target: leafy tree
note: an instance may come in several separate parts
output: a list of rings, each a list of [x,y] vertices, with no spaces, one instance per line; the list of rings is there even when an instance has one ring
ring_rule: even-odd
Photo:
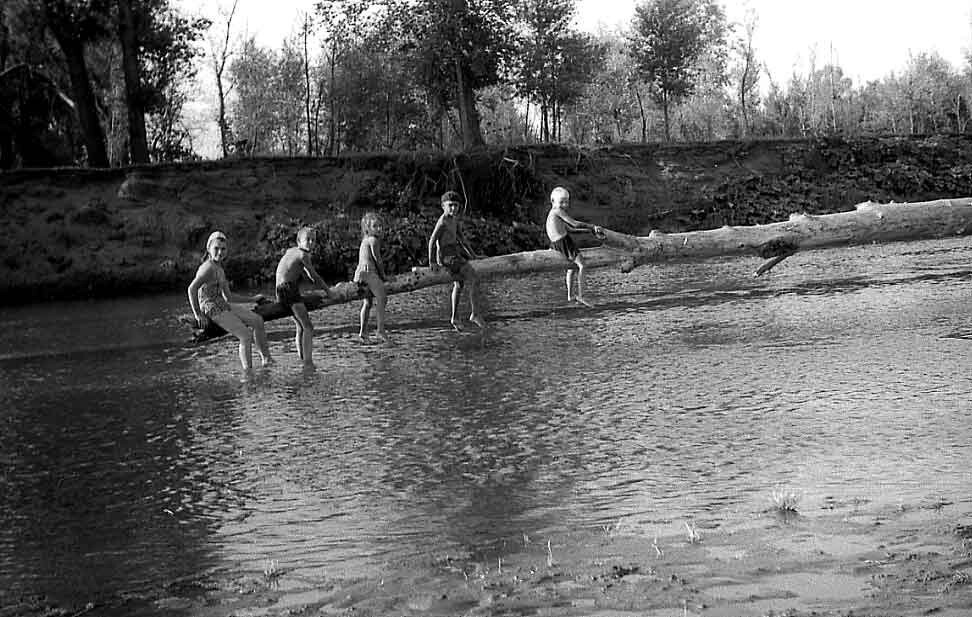
[[[416,80],[427,92],[430,100],[444,109],[454,107],[458,111],[462,144],[468,148],[484,144],[476,102],[476,91],[499,83],[503,67],[508,63],[512,47],[512,31],[510,27],[514,20],[513,4],[502,0],[391,0],[390,23],[403,42],[399,50],[409,58],[409,64],[415,72]]]
[[[228,9],[220,7],[220,29],[218,33],[211,32],[209,40],[210,54],[217,92],[217,110],[216,119],[219,133],[222,156],[227,157],[230,152],[232,144],[232,129],[228,121],[227,100],[232,90],[232,85],[227,85],[224,79],[235,54],[235,50],[231,41],[232,37],[232,26],[239,0],[233,0],[232,4]]]
[[[186,98],[186,85],[196,74],[196,59],[199,55],[198,45],[212,22],[203,18],[187,18],[173,10],[168,0],[125,0],[133,3],[136,32],[139,86],[135,94],[136,113],[132,111],[131,96],[126,96],[129,118],[135,113],[144,114],[147,124],[148,155],[151,160],[162,161],[176,160],[192,155],[191,149],[187,147],[187,133],[179,121]]]
[[[732,50],[735,55],[735,61],[731,71],[730,80],[732,84],[734,95],[734,100],[738,115],[738,134],[742,137],[747,137],[751,132],[751,126],[759,105],[759,86],[760,68],[754,44],[754,37],[758,24],[758,16],[750,9],[746,13],[742,26],[743,30],[742,34],[734,39],[732,46]]]
[[[586,116],[590,130],[587,141],[598,143],[618,143],[637,137],[633,134],[635,123],[640,117],[641,123],[640,138],[646,142],[650,124],[648,111],[639,104],[639,94],[635,67],[632,59],[626,48],[624,39],[616,34],[599,33],[597,43],[603,53],[601,65],[591,78],[590,82],[582,91],[583,95],[577,106],[578,112]]]
[[[108,161],[104,132],[99,118],[97,101],[86,59],[86,48],[93,43],[105,39],[109,30],[109,0],[41,0],[39,8],[44,22],[58,44],[66,63],[74,102],[77,107],[79,119],[84,138],[88,164],[97,167],[108,167]]]
[[[647,0],[636,7],[632,31],[629,38],[630,52],[635,60],[641,79],[650,86],[650,95],[663,112],[666,141],[671,139],[670,113],[672,106],[684,100],[694,92],[697,86],[701,69],[700,62],[707,54],[724,57],[724,52],[718,48],[725,46],[725,15],[715,0]]]

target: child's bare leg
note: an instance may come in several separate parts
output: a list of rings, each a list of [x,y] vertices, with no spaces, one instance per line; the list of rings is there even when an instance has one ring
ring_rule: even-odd
[[[372,298],[365,298],[362,303],[359,319],[359,338],[365,341],[367,337],[366,330],[367,324],[369,317],[372,304]]]
[[[253,331],[240,318],[234,311],[224,311],[209,318],[239,340],[239,358],[244,371],[250,371],[252,366],[252,347]]]
[[[584,265],[584,261],[581,255],[578,255],[575,260],[577,267],[577,287],[576,300],[580,303],[586,306],[593,306],[586,298],[583,291],[584,277],[584,273],[585,269]]]
[[[304,351],[303,328],[301,322],[294,316],[292,319],[295,325],[295,346],[298,357],[302,360],[304,359]]]
[[[233,305],[232,311],[246,326],[252,330],[252,335],[256,342],[260,353],[263,365],[272,364],[272,358],[270,352],[263,318],[251,310],[242,306]]]
[[[300,337],[300,343],[298,347],[298,352],[305,366],[313,366],[313,336],[314,332],[312,323],[307,310],[303,303],[295,303],[291,307],[295,319],[298,323],[298,330]]]
[[[387,335],[385,331],[385,311],[387,303],[387,295],[382,281],[375,276],[375,280],[370,283],[371,290],[375,297],[376,313],[376,327],[378,336],[384,340],[387,340]]]
[[[451,299],[451,315],[450,322],[456,331],[462,331],[462,327],[457,317],[458,307],[463,285],[458,281],[454,281]]]
[[[481,314],[479,303],[479,281],[473,277],[469,282],[470,287],[469,291],[470,303],[470,308],[471,312],[469,317],[470,321],[474,323],[481,328],[485,328],[486,324]]]
[[[566,271],[565,278],[567,294],[567,301],[570,302],[573,300],[572,290],[573,284],[574,272],[573,268],[568,268]]]

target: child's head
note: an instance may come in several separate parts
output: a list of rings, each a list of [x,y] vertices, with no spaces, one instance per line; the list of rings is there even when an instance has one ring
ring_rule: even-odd
[[[558,208],[565,208],[569,206],[570,195],[566,188],[558,186],[552,190],[550,197],[551,205]]]
[[[378,214],[373,211],[367,211],[362,217],[360,223],[361,231],[363,237],[372,236],[379,236],[381,229],[381,220]]]
[[[222,231],[214,231],[208,237],[206,245],[206,250],[209,257],[212,261],[218,262],[225,256],[227,249],[227,237]]]
[[[440,200],[444,213],[451,216],[457,213],[462,204],[462,198],[456,191],[448,191],[443,193]]]
[[[316,231],[313,227],[305,226],[300,228],[297,234],[297,246],[302,249],[307,250],[311,250],[316,241]]]

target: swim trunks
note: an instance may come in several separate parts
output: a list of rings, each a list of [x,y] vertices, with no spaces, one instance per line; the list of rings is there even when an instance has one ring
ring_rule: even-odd
[[[578,255],[579,252],[570,236],[568,235],[560,239],[549,243],[552,249],[558,252],[570,261],[574,261]]]
[[[285,308],[289,308],[294,304],[303,303],[303,299],[301,295],[298,282],[294,281],[287,281],[277,286],[275,290],[276,301]]]
[[[441,257],[442,264],[450,273],[454,281],[463,285],[465,279],[469,274],[470,267],[467,260],[462,256],[458,255],[445,255]]]

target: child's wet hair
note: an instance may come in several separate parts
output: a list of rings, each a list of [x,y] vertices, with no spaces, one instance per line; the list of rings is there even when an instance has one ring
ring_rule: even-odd
[[[569,198],[570,194],[568,190],[561,186],[556,186],[551,192],[550,197],[551,201],[559,195],[562,195]]]
[[[376,235],[379,229],[381,221],[380,217],[375,211],[368,211],[363,214],[360,224],[361,230],[363,236]]]

